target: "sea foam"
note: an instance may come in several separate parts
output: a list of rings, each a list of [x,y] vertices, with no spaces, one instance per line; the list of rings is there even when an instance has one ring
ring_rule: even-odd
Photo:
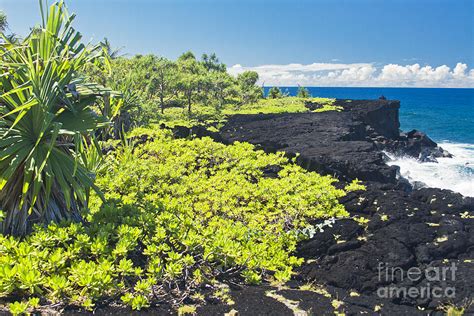
[[[421,182],[430,187],[448,189],[460,193],[465,196],[470,196],[474,197],[474,144],[465,144],[444,142],[440,142],[439,146],[451,153],[454,158],[438,158],[438,163],[421,163],[412,158],[402,157],[396,157],[388,153],[387,154],[390,158],[389,165],[396,165],[400,167],[400,172],[402,176],[412,183],[417,182]]]

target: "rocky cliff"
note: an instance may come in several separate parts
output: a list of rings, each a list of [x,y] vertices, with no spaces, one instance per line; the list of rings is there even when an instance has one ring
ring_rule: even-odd
[[[406,133],[400,132],[399,113],[400,102],[387,100],[337,100],[335,104],[343,110],[341,111],[276,114],[238,115],[231,117],[228,122],[221,130],[219,137],[223,142],[245,141],[259,146],[268,152],[285,151],[289,156],[299,155],[298,160],[300,164],[309,170],[314,170],[324,174],[330,174],[342,180],[351,180],[357,178],[362,180],[386,183],[397,183],[399,179],[397,176],[398,168],[394,166],[390,167],[385,164],[387,158],[382,151],[389,151],[399,155],[405,155],[417,158],[421,161],[436,161],[436,157],[445,157],[449,155],[425,134],[416,130]],[[314,108],[315,104],[309,104],[308,108]],[[402,178],[402,186],[407,184]]]

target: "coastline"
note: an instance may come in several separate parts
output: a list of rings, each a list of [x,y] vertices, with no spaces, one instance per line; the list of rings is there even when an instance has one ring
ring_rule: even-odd
[[[406,314],[426,314],[427,310],[433,312],[448,301],[434,297],[399,297],[381,298],[377,291],[387,284],[377,278],[379,262],[406,271],[410,269],[423,269],[429,266],[444,267],[455,265],[458,273],[457,278],[447,283],[434,282],[433,286],[451,286],[457,289],[456,297],[449,300],[459,305],[473,299],[474,283],[470,258],[474,257],[472,231],[474,227],[474,199],[449,190],[414,187],[400,175],[400,167],[388,165],[384,150],[396,148],[401,152],[410,153],[412,160],[425,149],[416,142],[423,144],[423,140],[410,139],[401,141],[394,131],[399,128],[398,101],[356,101],[338,100],[336,104],[344,106],[343,112],[253,115],[238,115],[230,118],[217,137],[224,142],[246,141],[256,145],[268,152],[283,151],[292,158],[298,154],[297,163],[309,170],[335,176],[343,183],[358,178],[366,185],[366,191],[352,193],[341,200],[353,218],[363,218],[364,225],[358,225],[352,220],[340,220],[310,240],[300,243],[297,254],[305,259],[291,289],[279,292],[282,296],[300,301],[299,306],[304,306],[316,313],[323,313],[331,308],[322,303],[315,303],[315,300],[324,301],[323,295],[312,293],[297,293],[297,288],[309,283],[320,285],[334,296],[344,297],[345,311],[351,313],[374,313],[373,306],[382,306],[378,312],[391,315]],[[407,285],[403,278],[391,282],[394,286],[402,287]],[[207,313],[218,307],[205,306],[200,310]],[[430,283],[426,278],[415,284]],[[252,294],[259,291],[251,288]],[[437,144],[429,150],[438,148]],[[465,313],[473,312],[472,308]]]
[[[416,187],[429,187],[452,190],[465,196],[474,197],[474,144],[450,143],[443,142],[438,144],[452,154],[453,158],[439,158],[436,163],[432,163],[428,162],[422,163],[411,157],[395,156],[390,153],[386,153],[391,160],[386,163],[389,165],[395,165],[400,167],[400,174]]]
[[[422,87],[418,88],[400,87],[307,87],[310,94],[325,97],[360,99],[375,99],[382,95],[390,99],[400,100],[401,104],[399,112],[400,129],[406,132],[415,129],[423,131],[441,147],[453,153],[454,159],[440,159],[438,164],[420,163],[408,157],[391,155],[388,151],[391,160],[387,164],[400,166],[400,173],[417,187],[423,186],[449,189],[467,196],[474,196],[474,137],[474,115],[468,115],[474,113],[474,88],[428,88]],[[281,87],[282,91],[287,91],[291,95],[295,95],[298,87]]]
[[[242,316],[385,315],[474,316],[474,67],[469,45],[472,39],[470,5],[447,2],[428,6],[422,3],[358,2],[331,3],[327,1],[266,3],[184,2],[160,3],[152,1],[109,3],[51,0],[30,7],[7,0],[0,14],[0,315],[191,315]]]

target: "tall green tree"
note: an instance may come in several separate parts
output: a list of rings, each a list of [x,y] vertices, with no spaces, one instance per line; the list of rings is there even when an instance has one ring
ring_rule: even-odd
[[[131,58],[119,57],[112,60],[111,65],[111,72],[105,76],[105,83],[116,91],[121,91],[124,101],[122,109],[125,110],[122,114],[128,117],[125,126],[135,126],[145,124],[156,114],[157,94],[156,88],[153,82],[156,77],[156,73],[154,70],[159,59],[158,57],[151,55],[144,56],[138,55]],[[121,102],[115,98],[111,101],[117,103],[110,105],[113,107]],[[126,100],[133,100],[133,102],[129,102]],[[132,121],[128,124],[128,119]]]
[[[41,32],[33,31],[18,45],[7,40],[0,46],[1,53],[0,100],[0,209],[7,213],[0,225],[0,233],[21,235],[26,233],[33,223],[45,223],[67,219],[81,221],[80,208],[87,207],[88,193],[93,184],[93,174],[82,163],[80,157],[86,136],[106,124],[106,120],[95,113],[91,107],[107,91],[103,87],[85,80],[81,74],[87,64],[103,61],[102,49],[98,46],[93,47],[83,45],[80,41],[81,35],[71,27],[75,15],[69,15],[62,1],[52,5],[48,10],[41,9],[43,22],[40,27]]]
[[[183,94],[185,98],[188,110],[188,114],[190,114],[193,100],[196,98],[197,94],[202,86],[204,78],[203,76],[204,72],[204,67],[197,61],[192,53],[188,52],[178,58],[177,62],[179,74],[177,85],[179,89]]]
[[[201,58],[203,66],[205,67],[208,72],[214,71],[221,72],[226,72],[226,65],[222,63],[221,63],[219,59],[215,53],[213,53],[209,55],[207,54],[203,54]]]
[[[245,71],[237,76],[237,81],[240,99],[243,104],[247,104],[255,102],[259,99],[263,97],[263,93],[262,88],[258,87],[257,84],[259,77],[258,73],[254,71]]]
[[[161,111],[162,115],[164,112],[166,102],[170,100],[174,96],[175,96],[178,85],[178,76],[177,72],[178,68],[175,63],[165,58],[159,58],[152,69],[153,73],[150,82],[149,89],[152,89],[154,94],[155,92],[158,97]]]
[[[104,38],[104,40],[100,43],[106,54],[108,55],[110,59],[115,59],[122,56],[121,51],[122,51],[122,47],[118,48],[113,48],[108,38]]]
[[[227,98],[233,96],[237,95],[237,90],[235,87],[235,80],[226,72],[214,72],[209,75],[210,78],[212,95],[216,103],[216,109],[221,110],[227,102]]]
[[[196,57],[195,56],[191,51],[186,51],[188,52],[185,52],[181,55],[179,56],[177,61],[180,62],[187,60],[192,60],[196,61]]]
[[[226,70],[225,65],[221,63],[215,54],[208,55],[204,54],[199,61],[192,52],[185,52],[175,61],[153,55],[137,55],[130,58],[120,57],[111,59],[112,70],[110,73],[93,70],[88,71],[89,77],[102,84],[119,91],[121,86],[116,83],[124,82],[124,78],[129,78],[127,86],[136,95],[139,105],[130,111],[131,115],[132,125],[138,125],[153,120],[163,120],[163,114],[168,105],[185,106],[190,114],[193,104],[198,104],[202,107],[213,106],[217,109],[221,109],[230,103],[240,105],[254,102],[263,97],[263,89],[257,85],[258,79],[258,73],[250,71],[245,72],[234,78]],[[111,104],[108,111],[102,112],[110,118],[113,105]],[[103,50],[109,52],[108,48]],[[111,99],[109,103],[115,101]]]

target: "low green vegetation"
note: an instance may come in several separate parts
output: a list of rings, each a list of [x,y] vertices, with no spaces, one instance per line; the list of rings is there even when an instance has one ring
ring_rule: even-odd
[[[335,99],[325,98],[312,98],[290,97],[291,96],[273,99],[269,98],[262,98],[255,102],[243,105],[230,105],[218,110],[210,106],[195,104],[192,115],[188,115],[187,110],[183,108],[177,107],[167,109],[164,113],[160,115],[157,121],[147,124],[149,126],[152,124],[164,124],[170,127],[178,125],[190,127],[197,125],[203,125],[207,127],[218,127],[225,123],[229,116],[239,114],[261,114],[294,113],[310,112],[311,110],[305,106],[306,102],[318,103],[322,106],[312,112],[341,111],[342,107],[334,105]]]
[[[325,98],[312,98],[290,97],[284,97],[286,98],[266,99],[262,99],[255,103],[242,106],[238,108],[230,108],[223,111],[223,113],[228,115],[241,114],[260,114],[283,113],[288,113],[309,112],[310,110],[306,107],[305,103],[308,102],[316,103],[321,105],[321,109],[314,110],[314,112],[320,112],[336,110],[341,110],[342,108],[334,105],[335,99]]]
[[[447,306],[443,306],[442,309],[445,313],[446,316],[463,316],[464,314],[465,308],[461,307],[457,307],[453,305],[449,305]]]
[[[283,98],[276,98],[262,99],[257,102],[239,107],[240,108],[232,108],[224,110],[224,113],[228,115],[239,114],[259,114],[282,113],[287,113],[308,112],[309,110],[305,106],[305,101],[307,99],[296,97],[287,97]]]
[[[0,296],[5,305],[12,303],[11,308],[28,307],[30,311],[36,307],[30,301],[36,297],[41,305],[78,305],[88,309],[105,300],[121,301],[135,309],[141,309],[159,301],[158,297],[169,296],[178,301],[181,296],[195,293],[203,283],[214,283],[218,276],[239,276],[247,283],[253,284],[269,278],[284,281],[289,279],[293,267],[301,264],[301,260],[291,255],[297,241],[308,237],[309,219],[347,216],[346,210],[337,202],[346,192],[335,188],[333,178],[306,171],[295,165],[281,154],[266,154],[245,143],[228,146],[215,142],[208,138],[188,140],[171,138],[166,131],[142,130],[135,131],[135,136],[145,133],[155,141],[138,146],[121,146],[107,156],[95,182],[105,195],[104,201],[94,194],[91,198],[91,210],[84,214],[87,224],[63,222],[43,228],[37,225],[33,233],[22,239],[0,235]],[[269,169],[277,171],[277,175],[267,175]]]
[[[312,112],[319,112],[336,111],[342,111],[343,109],[343,107],[335,105],[331,101],[325,102],[323,100],[322,105],[322,107],[315,110]]]

